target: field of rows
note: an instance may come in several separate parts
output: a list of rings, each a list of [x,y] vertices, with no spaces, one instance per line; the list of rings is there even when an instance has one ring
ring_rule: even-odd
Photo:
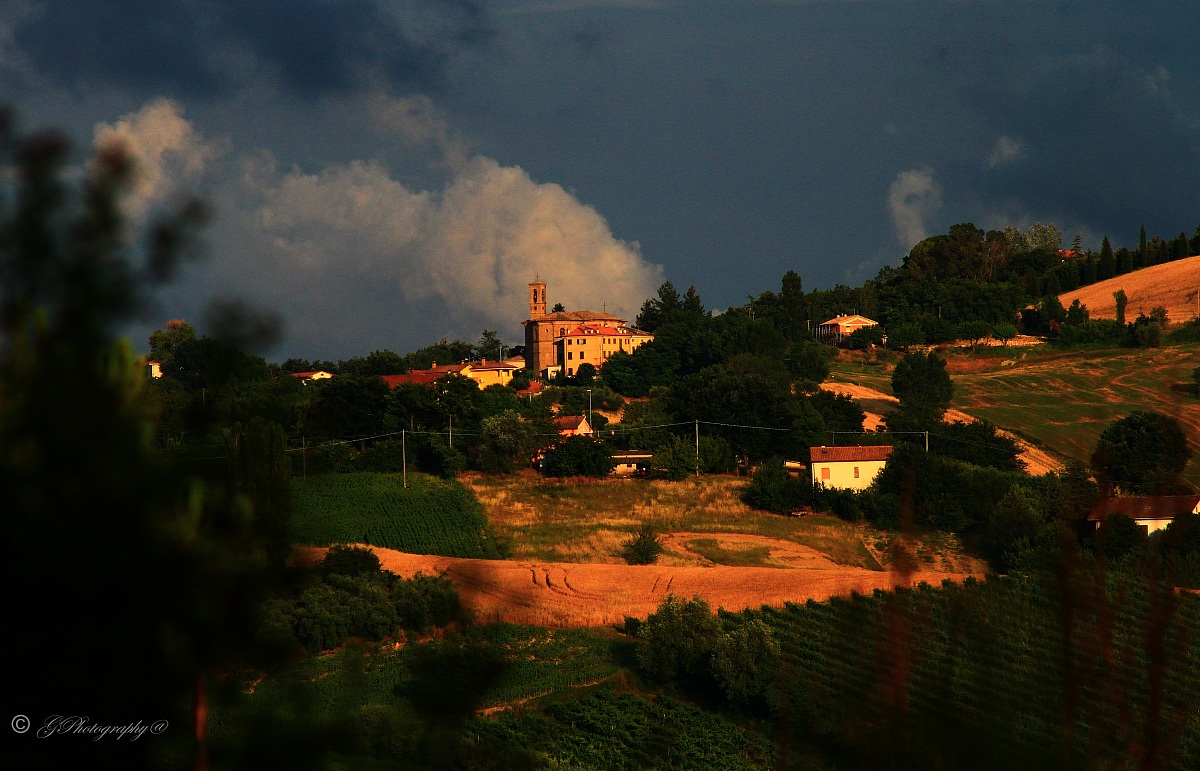
[[[797,735],[807,735],[851,767],[871,767],[879,761],[897,767],[995,768],[1196,768],[1200,762],[1200,715],[1195,708],[1195,693],[1200,684],[1200,630],[1200,600],[1163,594],[1152,597],[1143,581],[1125,578],[1103,590],[1091,584],[1089,575],[1074,586],[1070,608],[1059,604],[1053,580],[1011,579],[884,593],[746,614],[764,620],[774,631],[784,655],[777,682],[787,695],[785,713]]]
[[[441,480],[427,475],[409,474],[407,490],[399,474],[360,473],[328,475],[292,480],[295,509],[292,525],[294,543],[309,545],[328,545],[336,543],[366,543],[413,553],[460,557],[493,558],[499,556],[498,548],[489,536],[483,509],[472,493],[457,482]]]

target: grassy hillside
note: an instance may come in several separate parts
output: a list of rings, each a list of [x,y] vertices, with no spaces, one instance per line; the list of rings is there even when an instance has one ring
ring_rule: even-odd
[[[512,558],[585,563],[621,563],[620,547],[647,520],[666,535],[667,550],[659,561],[666,565],[727,565],[794,566],[804,558],[799,552],[811,550],[814,556],[826,555],[833,563],[878,570],[885,561],[892,535],[827,516],[787,517],[750,509],[739,498],[746,479],[728,476],[708,476],[676,482],[644,480],[554,480],[525,475],[509,477],[473,477],[465,480],[483,504],[495,536],[511,546]],[[930,533],[916,547],[919,562],[928,569],[973,571],[979,566],[963,553],[953,535]],[[747,534],[740,538],[723,534]]]
[[[1200,450],[1200,400],[1186,389],[1193,369],[1200,364],[1200,344],[1185,344],[1155,349],[1117,349],[1074,352],[1033,351],[1015,355],[1013,359],[978,358],[968,367],[969,359],[951,360],[950,370],[955,384],[954,406],[971,415],[987,419],[1064,456],[1086,462],[1094,450],[1100,434],[1111,423],[1137,409],[1154,410],[1176,418],[1184,426],[1193,448]],[[1200,491],[1200,451],[1185,470],[1185,479]]]
[[[1058,350],[1048,346],[988,350],[974,353],[963,350],[949,351],[947,368],[956,387],[952,406],[972,416],[986,419],[1062,457],[1087,462],[1103,429],[1136,409],[1153,410],[1177,418],[1184,427],[1196,452],[1183,477],[1200,492],[1200,399],[1190,392],[1193,368],[1200,366],[1200,344],[1186,343],[1154,349]],[[890,394],[891,366],[872,362],[839,359],[833,363],[830,381],[864,385]]]
[[[1130,322],[1140,313],[1147,313],[1156,306],[1166,307],[1170,323],[1185,323],[1196,317],[1197,309],[1196,293],[1200,286],[1200,255],[1142,269],[1062,294],[1058,298],[1066,308],[1076,298],[1089,309],[1092,318],[1115,318],[1115,301],[1112,294],[1122,288],[1128,297],[1126,317]]]
[[[494,558],[500,556],[495,543],[489,536],[483,510],[473,494],[458,482],[442,480],[422,474],[408,474],[408,489],[403,487],[401,474],[361,473],[317,476],[307,479],[292,479],[295,508],[292,524],[294,542],[306,545],[329,545],[335,543],[366,543],[413,553],[461,557]]]

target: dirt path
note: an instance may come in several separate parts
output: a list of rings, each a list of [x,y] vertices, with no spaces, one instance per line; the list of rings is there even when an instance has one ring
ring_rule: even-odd
[[[899,402],[895,397],[871,388],[853,384],[826,382],[821,385],[822,389],[841,395],[846,395],[858,402],[866,414],[864,430],[872,431],[882,425],[882,412],[891,410]],[[1015,441],[1020,450],[1018,457],[1025,465],[1029,473],[1035,476],[1062,471],[1065,465],[1053,456],[1012,433],[998,429],[999,434]],[[968,423],[975,422],[977,418],[955,409],[949,409],[944,417],[946,422],[959,422]]]
[[[768,606],[780,607],[786,602],[824,601],[832,597],[922,583],[940,585],[943,580],[964,581],[967,573],[918,572],[906,577],[900,574],[839,566],[825,568],[711,567],[668,567],[480,560],[409,554],[372,546],[384,568],[405,577],[418,573],[446,575],[457,586],[464,605],[481,621],[502,621],[557,627],[592,626],[619,623],[626,616],[646,618],[669,593],[686,599],[698,594],[715,608],[737,611]],[[295,547],[293,554],[295,562],[310,564],[326,552],[322,547]]]

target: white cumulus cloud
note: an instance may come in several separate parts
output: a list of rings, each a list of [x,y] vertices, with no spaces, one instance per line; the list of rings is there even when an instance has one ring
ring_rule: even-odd
[[[928,236],[926,219],[941,206],[941,186],[934,178],[932,168],[922,167],[903,171],[897,176],[889,188],[888,205],[900,244],[907,249]]]
[[[112,124],[98,123],[94,129],[94,146],[98,150],[117,145],[122,145],[134,161],[136,174],[132,192],[126,202],[128,214],[139,217],[157,200],[164,198],[202,175],[206,166],[219,152],[215,144],[205,141],[183,115],[183,108],[174,101],[159,98],[150,102],[137,112],[124,116]]]
[[[403,352],[451,334],[473,339],[484,327],[497,329],[506,342],[522,340],[520,322],[528,316],[528,283],[538,276],[548,284],[549,301],[574,310],[601,309],[632,320],[643,302],[665,278],[661,267],[644,259],[637,244],[615,237],[602,215],[557,184],[533,180],[525,170],[470,152],[428,99],[382,100],[370,109],[378,128],[393,132],[406,146],[425,145],[441,158],[444,177],[439,184],[422,187],[400,180],[379,160],[360,160],[331,164],[315,172],[283,167],[267,152],[210,169],[216,217],[209,231],[212,260],[206,282],[225,293],[238,292],[259,304],[284,312],[292,338],[289,350],[308,357],[342,358],[384,347]],[[185,149],[205,146],[172,103],[155,102],[138,114],[97,131],[97,140],[119,136],[132,146],[148,172],[140,195],[147,199],[203,167],[208,155]]]

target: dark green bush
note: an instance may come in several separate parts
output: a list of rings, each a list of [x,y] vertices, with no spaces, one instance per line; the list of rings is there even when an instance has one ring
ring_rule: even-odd
[[[329,549],[323,559],[317,563],[317,570],[325,577],[336,575],[346,576],[377,575],[381,574],[381,564],[377,555],[371,550],[365,547],[336,544]]]
[[[621,554],[628,564],[635,565],[646,565],[655,563],[663,550],[657,531],[649,523],[645,522],[640,527],[638,533],[632,538],[624,543]]]

